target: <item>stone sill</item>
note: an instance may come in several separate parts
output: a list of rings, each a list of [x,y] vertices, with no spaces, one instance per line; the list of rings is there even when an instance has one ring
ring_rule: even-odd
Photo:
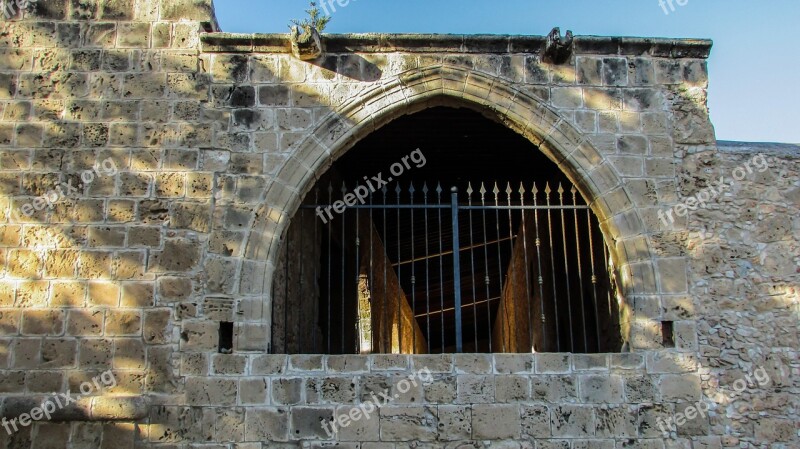
[[[433,373],[457,375],[464,374],[512,374],[535,375],[625,372],[678,373],[695,372],[698,366],[695,353],[670,350],[656,350],[647,352],[625,353],[576,354],[566,353],[504,354],[443,354],[421,355],[382,354],[366,355],[320,355],[298,354],[293,355],[253,353],[213,354],[210,365],[213,369],[181,373],[185,376],[232,379],[256,376],[298,376],[303,377],[325,375],[390,375],[397,372],[417,371],[427,368]]]
[[[363,52],[368,53],[402,52],[423,53],[451,53],[542,54],[546,43],[546,37],[521,35],[465,35],[443,34],[389,34],[368,33],[364,34],[329,34],[323,36],[327,53]],[[585,36],[574,36],[574,52],[578,54],[649,56],[675,58],[708,58],[713,43],[710,39],[685,39]],[[241,34],[216,32],[201,34],[202,52],[249,53],[291,53],[291,46],[288,34]]]
[[[51,413],[51,421],[57,422],[76,421],[137,421],[147,417],[149,408],[149,400],[142,396],[97,396],[81,398],[62,408],[57,407],[56,411]],[[30,414],[34,408],[40,408],[44,401],[50,400],[57,404],[53,399],[54,395],[26,395],[0,397],[0,418],[11,419],[17,418],[23,414]],[[59,400],[64,404],[64,397],[59,394]],[[77,398],[73,393],[72,399]]]

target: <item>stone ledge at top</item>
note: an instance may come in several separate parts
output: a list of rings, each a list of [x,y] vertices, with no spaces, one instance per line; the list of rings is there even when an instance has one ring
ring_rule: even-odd
[[[800,144],[765,142],[754,142],[728,141],[718,140],[717,147],[720,152],[731,153],[761,153],[778,154],[788,156],[800,157]]]
[[[467,53],[495,53],[499,54],[520,53],[543,53],[547,40],[545,36],[511,35],[407,34],[366,33],[362,34],[323,34],[328,53],[364,52]],[[622,55],[676,58],[708,58],[713,42],[707,39],[682,39],[626,37],[574,36],[574,53],[584,55]],[[288,33],[262,34],[244,34],[216,32],[201,34],[202,52],[261,52],[288,53],[292,50]]]
[[[201,23],[205,32],[220,31],[214,5],[212,0],[92,0],[79,2],[74,0],[33,0],[24,14],[18,13],[16,8],[9,10],[13,21],[22,21],[26,22],[48,20],[60,21],[89,20],[136,22],[169,21],[176,22],[187,21]]]

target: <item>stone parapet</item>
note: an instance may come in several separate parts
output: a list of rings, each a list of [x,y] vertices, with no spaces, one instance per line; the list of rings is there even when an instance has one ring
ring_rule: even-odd
[[[394,52],[425,53],[507,54],[520,53],[543,53],[547,40],[546,36],[515,35],[482,35],[365,33],[361,34],[323,34],[328,53],[358,52],[381,53]],[[575,52],[581,54],[666,57],[671,58],[707,58],[713,44],[711,40],[622,37],[574,36]],[[288,34],[281,33],[269,34],[218,33],[205,33],[201,36],[202,52],[256,52],[291,53],[291,43]]]

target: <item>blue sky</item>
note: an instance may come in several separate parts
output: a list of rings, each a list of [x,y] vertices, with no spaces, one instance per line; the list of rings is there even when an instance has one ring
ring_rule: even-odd
[[[710,110],[719,140],[765,141],[800,143],[800,118],[796,108],[800,105],[800,59],[796,50],[800,41],[800,0],[688,0],[685,6],[675,5],[675,10],[666,14],[657,0],[351,0],[350,4],[335,11],[326,33],[392,32],[545,35],[555,26],[573,30],[576,35],[596,35],[711,38],[715,43],[710,60]],[[287,32],[290,18],[304,18],[308,0],[214,0],[222,30],[230,32]]]

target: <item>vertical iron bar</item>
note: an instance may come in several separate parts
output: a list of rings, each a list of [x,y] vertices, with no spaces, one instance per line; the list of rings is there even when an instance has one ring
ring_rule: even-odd
[[[502,255],[501,244],[502,238],[500,234],[499,200],[499,195],[500,191],[496,182],[493,189],[495,204],[496,234],[498,266],[498,296],[502,298],[503,286],[503,278],[504,280],[503,272]],[[503,311],[506,315],[506,320],[505,325],[508,326],[508,308],[503,305],[501,298],[499,307],[503,309]],[[506,353],[506,338],[501,338],[501,352]]]
[[[459,213],[458,200],[458,191],[457,187],[452,187],[451,192],[451,204],[453,232],[453,253],[454,273],[455,315],[456,337],[456,353],[463,353],[462,328],[462,312],[461,308],[462,304],[461,291],[460,254],[459,232],[458,211]]]
[[[593,230],[591,222],[591,211],[587,208],[587,226],[589,234],[589,249],[591,269],[591,279],[593,295],[593,306],[595,319],[596,335],[597,340],[596,341],[597,351],[602,352],[600,344],[600,324],[597,294],[597,278],[595,270],[595,265],[593,241]]]
[[[313,333],[312,337],[313,345],[313,353],[318,353],[317,338],[319,323],[319,287],[317,281],[319,274],[317,268],[317,264],[319,260],[319,256],[316,255],[314,265],[314,285],[317,293],[313,299],[314,308],[313,327],[312,329]],[[319,220],[314,216],[314,239],[312,243],[316,253],[320,245],[318,240]],[[319,188],[315,188],[315,204],[319,205]]]
[[[562,232],[562,245],[564,257],[564,262],[566,278],[566,291],[568,311],[570,344],[570,352],[575,352],[572,312],[569,269],[568,255],[566,243],[566,236],[565,227],[566,227],[564,210],[563,207],[560,211]],[[564,206],[563,199],[563,193],[564,191],[562,185],[559,183],[558,191],[559,195],[560,206]]]
[[[515,244],[513,222],[513,215],[511,207],[512,203],[511,201],[513,190],[510,185],[508,181],[506,190],[508,210],[509,244],[509,261],[513,261],[514,248]],[[506,280],[509,285],[515,281],[506,272]],[[514,350],[517,342],[514,342],[514,346],[508,350]],[[508,321],[509,314],[506,308],[506,316]],[[515,307],[513,312],[517,313],[516,307]],[[513,340],[516,340],[515,336]]]
[[[547,345],[547,323],[545,310],[544,281],[542,271],[541,242],[538,213],[538,209],[534,209],[535,227],[536,240],[535,242],[537,254],[538,283],[539,287],[540,299],[541,328],[542,332],[542,351],[548,351],[549,349]],[[534,183],[532,190],[534,206],[538,208],[538,189]]]
[[[411,291],[412,300],[411,311],[411,319],[412,347],[411,354],[416,354],[416,326],[414,325],[416,320],[416,300],[415,296],[416,292],[415,261],[415,237],[414,229],[415,225],[414,216],[414,209],[410,208],[410,215],[411,243]],[[414,205],[414,194],[415,190],[412,182],[409,189],[410,197],[410,204]],[[400,261],[398,257],[398,264]]]
[[[288,355],[288,326],[289,328],[288,316],[289,280],[289,264],[290,250],[289,246],[291,241],[291,231],[287,232],[287,237],[284,243],[286,248],[284,272],[285,279],[283,304],[284,313],[283,326],[284,339],[283,344],[283,353]],[[291,224],[289,228],[291,230]]]
[[[550,264],[552,276],[553,299],[555,315],[556,344],[557,352],[561,352],[561,345],[560,347],[561,335],[559,329],[559,321],[557,293],[556,268],[554,261],[554,251],[552,229],[552,223],[550,197],[551,189],[548,182],[545,187],[545,193],[547,208],[548,232],[549,236],[549,245],[551,264]]]
[[[580,235],[578,223],[578,210],[572,210],[574,218],[575,236],[577,260],[577,266],[580,296],[582,323],[583,325],[582,330],[584,342],[584,352],[589,353],[587,330],[586,324],[584,284],[583,283],[581,260],[580,239]],[[574,184],[571,189],[573,205],[574,207],[576,204],[576,193],[577,191]]]
[[[373,306],[372,302],[375,296],[372,292],[375,287],[374,285],[374,248],[373,235],[375,231],[373,216],[373,200],[374,190],[370,188],[369,199],[369,221],[366,223],[368,228],[366,232],[369,232],[369,243],[370,247],[369,260],[370,271],[369,278],[370,304],[371,311],[370,315],[372,332],[370,344],[371,352],[380,351],[380,344],[377,348],[373,347],[375,340],[375,336],[380,326],[376,326],[377,314],[373,314],[372,311]]]
[[[612,306],[611,289],[607,289],[608,318],[610,319],[612,315],[613,311]],[[609,265],[609,258],[607,245],[603,244],[602,247],[603,248],[604,262],[607,272]],[[619,289],[620,287],[619,283],[617,283],[616,288]],[[609,277],[611,276],[611,273],[608,273]]]
[[[527,249],[527,238],[526,221],[525,216],[526,212],[523,208],[521,211],[521,221],[523,246],[524,262],[526,294],[528,321],[529,347],[531,352],[534,352],[533,333],[533,324],[531,311],[532,303],[532,293],[530,285],[529,274],[530,270]],[[524,196],[525,192],[523,183],[521,183],[519,192],[520,194],[520,204],[524,207],[525,203]]]
[[[355,316],[356,332],[355,345],[356,347],[355,354],[361,354],[360,321],[360,299],[358,295],[359,293],[360,267],[360,236],[359,232],[360,212],[357,208],[354,212],[356,224],[355,232],[356,240],[355,267],[354,277],[356,296],[356,306],[354,312]]]
[[[443,313],[440,315],[441,333],[440,335],[441,341],[442,352],[444,352],[445,344],[444,319],[444,278],[443,265],[444,259],[441,255],[443,252],[442,209],[438,208],[439,246],[439,254],[440,294],[440,309]],[[442,201],[441,194],[443,190],[439,181],[437,183],[437,187],[436,189],[438,201],[438,205],[442,206]]]
[[[388,293],[387,274],[387,266],[389,262],[388,257],[388,250],[386,246],[388,242],[387,235],[387,217],[386,210],[388,189],[384,185],[381,190],[383,195],[383,231],[384,249],[382,257],[383,273],[383,282],[382,313],[383,317],[382,320],[381,332],[383,336],[381,340],[384,346],[383,353],[391,353],[392,349],[392,328],[388,320],[387,293]]]
[[[306,299],[304,292],[305,281],[304,278],[304,269],[305,267],[304,258],[298,258],[299,272],[299,291],[298,302],[301,309],[305,309]],[[296,324],[296,334],[295,338],[296,342],[296,346],[295,353],[306,353],[304,342],[306,336],[301,333],[301,322],[299,314],[295,316]],[[304,227],[307,211],[301,210],[300,216],[299,247],[295,250],[294,254],[305,254],[305,231]]]
[[[475,249],[474,248],[473,212],[472,210],[469,210],[469,222],[470,244],[470,271],[472,274],[472,303],[474,342],[474,352],[478,352],[478,335],[477,320],[478,312],[477,314],[476,282],[474,256]],[[468,184],[467,193],[469,206],[472,206],[472,199],[473,189],[470,182]]]
[[[346,241],[345,228],[346,230],[346,213],[341,213],[342,222],[341,243],[342,247],[341,254],[341,295],[340,299],[341,309],[340,317],[341,315],[340,326],[341,330],[340,345],[340,354],[345,354],[345,286],[346,282],[345,275],[346,271],[345,256],[347,246]],[[344,181],[341,190],[343,198],[347,191]]]
[[[425,216],[425,252],[426,256],[425,261],[426,285],[426,323],[427,331],[426,335],[427,351],[429,354],[431,350],[430,315],[430,274],[429,263],[430,259],[429,244],[429,221],[427,205],[428,205],[428,191],[427,183],[423,183],[423,187],[424,203],[426,207],[424,210]]]
[[[401,250],[400,229],[401,221],[400,217],[401,213],[400,204],[401,187],[398,181],[395,191],[396,195],[396,200],[398,207],[396,211],[397,217],[396,224],[397,248],[396,259],[398,264],[397,269],[398,291],[396,292],[397,298],[396,302],[395,300],[397,312],[398,346],[399,353],[403,354],[403,324],[402,319],[400,295],[402,291],[402,277],[401,273],[402,269],[400,262],[402,261],[401,256]]]
[[[492,298],[490,291],[490,278],[488,260],[488,241],[485,202],[485,197],[486,191],[483,181],[480,188],[481,198],[481,204],[484,208],[482,210],[483,239],[484,241],[484,262],[485,278],[486,298],[487,314],[486,312],[489,341],[489,351],[493,351],[492,341],[492,337],[491,304],[490,298]]]
[[[331,355],[332,347],[332,299],[331,295],[332,289],[332,257],[331,253],[332,247],[331,247],[333,236],[332,223],[328,223],[327,260],[328,275],[327,278],[327,293],[328,299],[327,304],[328,308],[327,312],[327,353]],[[331,183],[329,181],[328,192],[328,205],[332,205],[332,194],[333,188]]]

